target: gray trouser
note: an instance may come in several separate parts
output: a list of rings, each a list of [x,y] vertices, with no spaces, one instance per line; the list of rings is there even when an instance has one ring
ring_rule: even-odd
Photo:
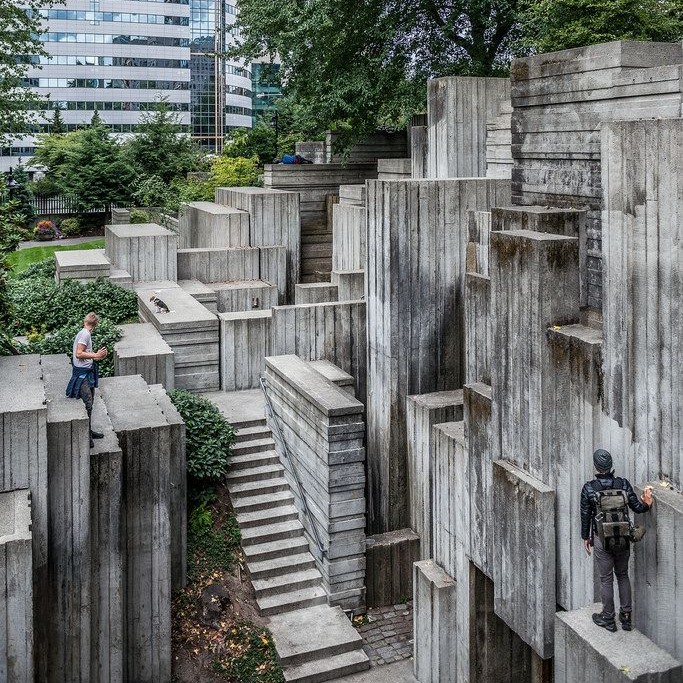
[[[594,549],[601,582],[601,597],[603,608],[603,613],[607,616],[614,616],[615,612],[613,578],[616,574],[621,611],[630,613],[632,609],[630,580],[628,574],[628,565],[630,554],[630,542],[625,548],[613,551],[605,551],[597,534],[594,539]]]
[[[81,384],[79,394],[79,396],[83,401],[85,405],[89,420],[89,425],[91,430],[91,416],[93,404],[93,400],[94,390],[90,385],[86,378]]]

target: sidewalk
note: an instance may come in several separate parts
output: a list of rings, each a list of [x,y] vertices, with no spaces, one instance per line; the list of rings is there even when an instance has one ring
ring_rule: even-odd
[[[19,243],[17,250],[35,247],[62,246],[67,246],[91,242],[105,238],[103,235],[100,236],[79,237],[73,238],[69,238],[47,241],[27,241]]]
[[[412,659],[391,664],[373,667],[367,671],[335,679],[335,683],[417,683],[413,675],[413,664]]]

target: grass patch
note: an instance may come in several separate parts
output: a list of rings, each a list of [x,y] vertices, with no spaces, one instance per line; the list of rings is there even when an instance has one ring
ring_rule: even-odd
[[[10,254],[7,258],[7,263],[10,270],[10,275],[15,275],[22,272],[30,265],[52,257],[56,251],[64,251],[94,249],[101,249],[105,247],[104,238],[73,245],[59,245],[40,247],[33,247],[16,251]]]

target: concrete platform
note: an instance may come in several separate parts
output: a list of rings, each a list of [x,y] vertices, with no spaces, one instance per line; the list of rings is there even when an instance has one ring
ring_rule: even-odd
[[[212,283],[212,287],[216,301],[217,312],[223,313],[256,310],[266,310],[278,305],[278,289],[276,285],[257,279],[253,280],[236,281],[220,283]]]
[[[208,392],[203,395],[215,404],[226,419],[233,425],[237,425],[265,421],[265,399],[262,390],[258,388],[244,391],[226,392]]]
[[[180,280],[178,283],[181,288],[188,293],[206,308],[213,313],[217,313],[217,298],[215,289],[198,280]]]
[[[620,629],[615,633],[610,633],[592,623],[592,612],[601,612],[601,604],[596,604],[570,612],[558,612],[555,617],[554,680],[557,683],[582,683],[587,680],[593,683],[625,683],[635,681],[639,683],[680,683],[683,679],[683,666],[637,630],[626,632]]]
[[[374,667],[367,671],[345,676],[335,679],[337,683],[417,683],[417,679],[413,676],[413,665],[412,660],[405,660],[393,664]]]
[[[114,346],[114,375],[140,375],[150,384],[162,384],[169,390],[174,389],[174,352],[164,340],[154,325],[150,323],[138,323],[119,326],[123,336]]]
[[[109,277],[111,269],[110,261],[105,255],[105,249],[93,249],[89,250],[56,251],[54,255],[56,264],[55,279],[58,284],[62,281],[68,279],[76,279],[80,281],[94,280],[100,277]]]
[[[329,361],[326,360],[310,361],[309,365],[330,381],[348,393],[355,398],[355,384],[353,376],[343,370]]]
[[[183,249],[188,248],[213,248],[245,246],[249,244],[249,213],[234,208],[206,201],[199,201],[186,204],[181,207],[179,222],[179,247]]]

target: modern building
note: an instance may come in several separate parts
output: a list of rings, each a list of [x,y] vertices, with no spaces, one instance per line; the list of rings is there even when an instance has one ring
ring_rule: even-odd
[[[253,124],[256,124],[257,120],[264,117],[275,108],[275,104],[281,95],[281,91],[279,75],[280,64],[263,59],[252,62],[252,114]]]
[[[66,0],[66,4],[43,10],[45,31],[41,37],[49,56],[37,58],[42,68],[31,68],[24,84],[45,98],[36,132],[48,131],[54,109],[59,108],[68,131],[88,123],[96,109],[114,134],[134,134],[141,117],[162,97],[179,116],[179,122],[190,131],[190,0]],[[10,147],[2,150],[0,170],[5,171],[21,158],[25,163],[34,152],[35,137],[29,136],[14,140]]]
[[[252,124],[252,87],[250,70],[238,62],[226,58],[225,53],[232,43],[236,30],[234,26],[237,14],[236,0],[191,0],[190,28],[191,32],[191,109],[192,135],[201,145],[217,153],[223,150],[225,139],[232,128],[250,128]]]

